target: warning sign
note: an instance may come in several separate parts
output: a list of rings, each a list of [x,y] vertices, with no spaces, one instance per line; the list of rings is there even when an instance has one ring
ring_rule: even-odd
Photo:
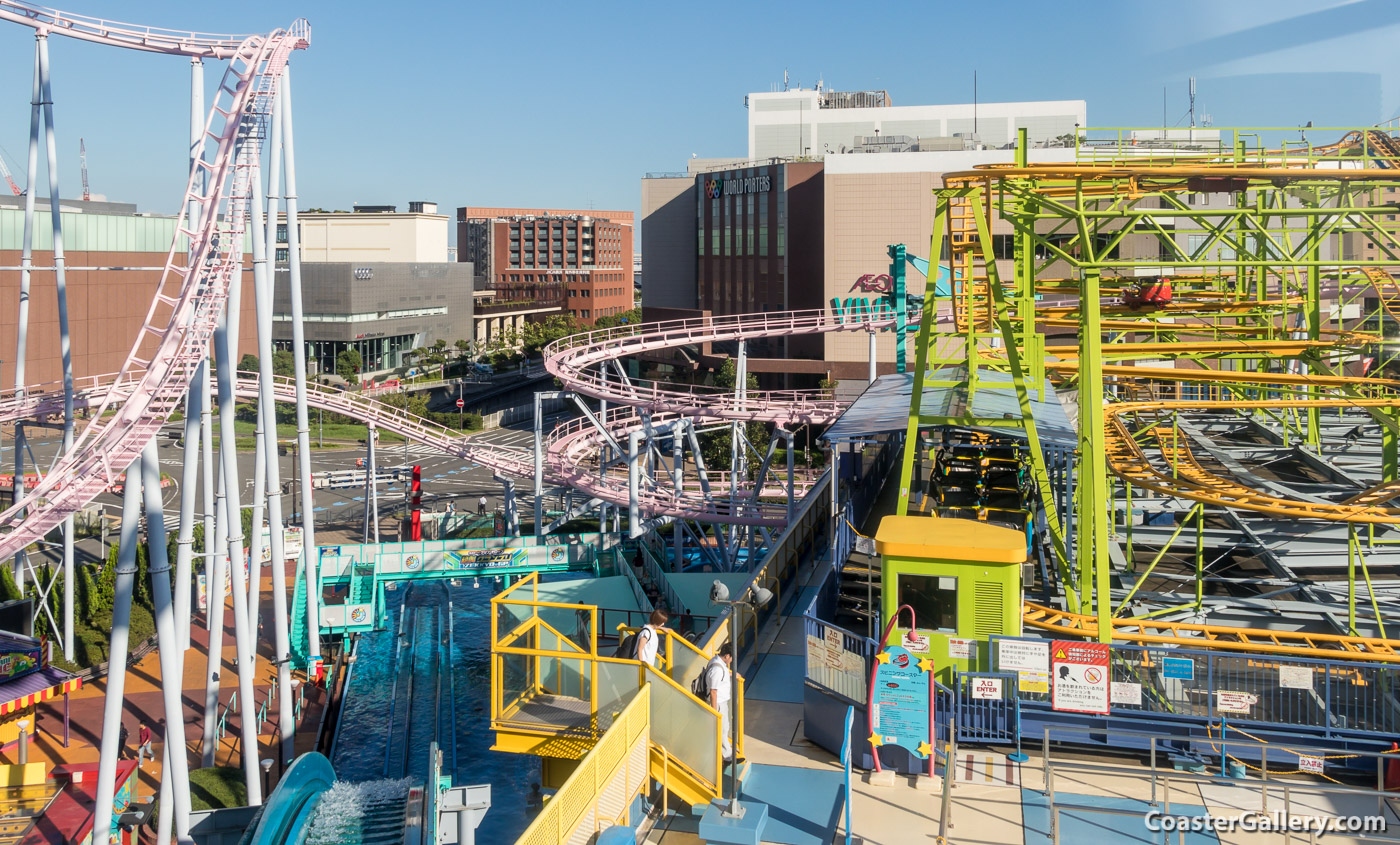
[[[1053,641],[1051,648],[1052,678],[1052,708],[1060,711],[1107,714],[1109,710],[1109,670],[1110,646],[1105,643],[1089,643],[1077,641]]]
[[[917,630],[910,630],[904,636],[902,644],[905,649],[914,653],[927,654],[929,650],[929,635],[923,635],[921,636]]]
[[[968,638],[949,638],[948,643],[948,651],[950,659],[957,659],[976,660],[977,644],[976,640]]]
[[[1254,694],[1236,691],[1227,691],[1221,690],[1216,692],[1216,709],[1220,712],[1248,714],[1257,702],[1257,698]]]
[[[1299,755],[1299,759],[1298,768],[1300,772],[1315,774],[1324,774],[1324,759],[1320,757],[1304,755]]]

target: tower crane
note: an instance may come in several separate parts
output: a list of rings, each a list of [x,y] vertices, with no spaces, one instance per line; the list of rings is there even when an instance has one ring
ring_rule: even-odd
[[[24,193],[18,186],[14,180],[12,175],[8,167],[5,163],[3,156],[0,156],[0,175],[2,175],[15,196],[20,196]]]
[[[84,139],[80,138],[80,153],[81,177],[84,201],[89,201],[90,197],[87,164]]]

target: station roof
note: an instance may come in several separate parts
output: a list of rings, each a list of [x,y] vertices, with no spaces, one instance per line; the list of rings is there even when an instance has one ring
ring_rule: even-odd
[[[913,374],[907,373],[882,376],[872,382],[822,436],[822,440],[834,443],[860,441],[879,435],[906,431],[908,423],[913,389]],[[966,387],[925,387],[921,406],[924,414],[954,416],[967,412],[976,417],[1019,419],[1022,415],[1010,375],[983,370],[979,375],[979,385],[970,408],[966,407]],[[1077,433],[1050,384],[1043,381],[1038,387],[1031,386],[1030,406],[1043,446],[1074,447],[1077,442]],[[931,372],[933,381],[963,378],[965,371],[960,369],[944,369]],[[1017,430],[994,429],[1014,436]]]

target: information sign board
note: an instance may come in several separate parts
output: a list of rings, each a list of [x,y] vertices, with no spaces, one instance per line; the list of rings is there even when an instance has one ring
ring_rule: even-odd
[[[871,683],[869,721],[872,745],[897,745],[925,760],[931,753],[932,729],[934,713],[932,694],[932,661],[925,659],[918,659],[902,646],[887,645],[877,657]]]

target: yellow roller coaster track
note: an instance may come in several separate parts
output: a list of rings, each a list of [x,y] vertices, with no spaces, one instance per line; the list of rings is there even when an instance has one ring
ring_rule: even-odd
[[[1113,641],[1145,645],[1171,645],[1187,648],[1230,650],[1318,659],[1359,660],[1393,663],[1400,663],[1400,640],[1206,625],[1190,623],[1125,618],[1112,620]],[[1068,638],[1098,638],[1098,622],[1095,616],[1065,612],[1028,602],[1023,605],[1023,620],[1026,625]]]

